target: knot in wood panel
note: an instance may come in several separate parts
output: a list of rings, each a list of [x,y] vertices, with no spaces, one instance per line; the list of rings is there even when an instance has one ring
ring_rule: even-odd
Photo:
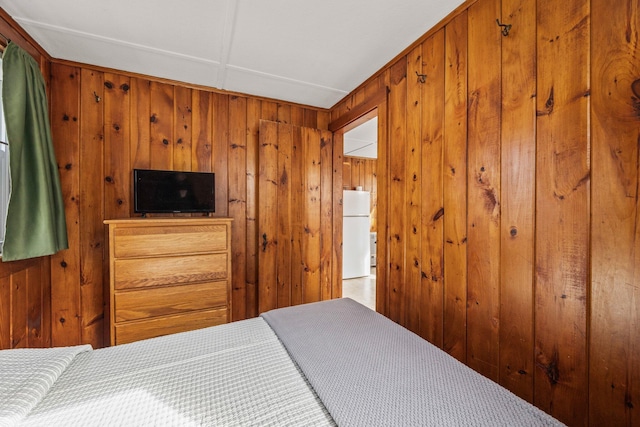
[[[640,79],[638,79],[634,81],[631,86],[632,90],[632,91],[636,97],[640,99]]]
[[[539,348],[537,353],[536,361],[536,365],[543,370],[550,384],[554,385],[558,383],[560,379],[559,366],[559,353],[557,349],[554,350],[550,358],[545,355]]]
[[[546,102],[545,103],[545,109],[543,110],[538,110],[536,113],[537,116],[543,116],[552,114],[554,107],[554,90],[553,85],[550,90],[550,93],[548,98]]]

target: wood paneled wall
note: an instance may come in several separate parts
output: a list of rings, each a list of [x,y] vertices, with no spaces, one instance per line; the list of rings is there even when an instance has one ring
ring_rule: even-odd
[[[216,174],[216,217],[232,217],[233,252],[232,319],[237,320],[257,315],[257,260],[258,240],[256,228],[257,198],[258,137],[259,119],[327,129],[329,112],[248,97],[226,94],[128,75],[102,71],[78,65],[53,62],[51,69],[52,130],[66,207],[70,249],[52,256],[52,279],[53,345],[90,343],[98,347],[103,345],[107,280],[107,267],[104,260],[105,232],[102,220],[132,217],[132,168],[151,168],[175,170],[212,171]]]
[[[387,111],[377,110],[388,119],[388,144],[380,148],[378,191],[378,214],[387,220],[379,223],[379,265],[387,264],[377,302],[378,310],[569,425],[640,425],[640,274],[640,230],[638,157],[640,136],[640,14],[637,2],[522,0],[476,0],[463,7],[332,109],[332,123],[368,102],[372,86],[389,85]],[[513,26],[507,36],[502,35],[495,19]],[[415,73],[428,75],[422,84]]]
[[[51,124],[66,210],[70,248],[53,256],[22,262],[0,264],[0,348],[69,345],[89,343],[96,347],[105,346],[105,327],[108,281],[104,219],[131,217],[132,168],[143,168],[210,171],[216,172],[216,216],[233,218],[233,252],[232,317],[236,320],[257,315],[257,258],[258,242],[256,221],[257,209],[258,128],[260,119],[324,129],[328,126],[329,112],[286,103],[221,93],[120,73],[103,71],[77,64],[55,62],[46,64],[45,70],[51,68],[50,78]]]
[[[371,231],[376,233],[377,229],[377,159],[350,157],[344,157],[343,166],[342,183],[344,188],[354,189],[359,186],[362,186],[364,191],[369,191],[371,198]]]

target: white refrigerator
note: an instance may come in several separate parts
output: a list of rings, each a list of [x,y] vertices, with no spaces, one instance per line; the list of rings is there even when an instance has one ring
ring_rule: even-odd
[[[366,191],[343,190],[343,279],[367,276],[370,274],[371,259],[370,258],[370,193]]]

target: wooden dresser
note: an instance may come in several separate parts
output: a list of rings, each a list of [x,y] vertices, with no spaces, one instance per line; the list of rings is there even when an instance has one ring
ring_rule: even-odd
[[[204,218],[141,218],[106,220],[109,230],[110,314],[110,343],[114,345],[230,322],[231,312],[231,219],[202,217]]]

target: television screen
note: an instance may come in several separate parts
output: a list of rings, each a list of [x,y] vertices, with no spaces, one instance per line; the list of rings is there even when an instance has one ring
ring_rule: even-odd
[[[208,172],[192,172],[138,169],[134,169],[134,212],[139,213],[178,213],[201,212],[215,212],[215,204],[214,173]]]

